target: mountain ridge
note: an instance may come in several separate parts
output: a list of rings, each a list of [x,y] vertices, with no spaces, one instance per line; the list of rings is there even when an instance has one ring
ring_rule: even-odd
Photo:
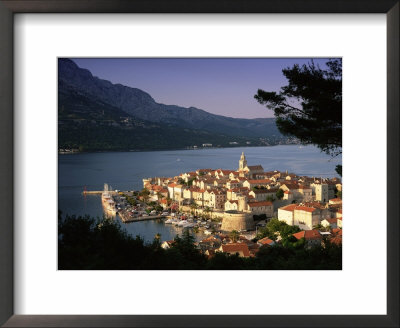
[[[206,130],[212,132],[217,131],[226,135],[259,138],[276,137],[280,137],[281,135],[276,127],[274,118],[264,118],[254,119],[234,118],[210,113],[204,110],[192,106],[188,108],[175,105],[169,105],[157,103],[151,95],[140,89],[123,85],[119,83],[114,84],[109,81],[94,76],[89,70],[79,67],[76,63],[69,59],[65,58],[60,58],[58,62],[59,74],[59,92],[65,92],[68,88],[94,98],[120,109],[132,116],[146,121],[165,124],[170,124],[195,129]]]

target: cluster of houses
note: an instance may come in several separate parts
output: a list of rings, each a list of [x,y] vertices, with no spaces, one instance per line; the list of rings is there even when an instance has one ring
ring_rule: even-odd
[[[206,238],[195,244],[204,254],[210,258],[214,256],[216,253],[221,252],[233,255],[237,254],[241,257],[254,257],[261,247],[270,247],[280,242],[278,237],[277,242],[267,237],[261,239],[256,242],[249,240],[246,236],[240,235],[237,238],[233,239],[229,234],[217,233]],[[306,247],[310,248],[314,246],[321,245],[327,240],[331,243],[338,245],[342,245],[342,229],[338,228],[334,228],[329,232],[322,232],[316,229],[312,230],[304,230],[292,235],[298,240],[305,239]],[[165,249],[171,248],[175,240],[167,241],[162,243],[162,247]]]
[[[258,251],[262,246],[272,246],[276,243],[274,241],[268,238],[261,239],[257,242],[254,242],[241,235],[234,239],[227,234],[220,233],[218,234],[212,235],[202,240],[196,244],[198,247],[206,256],[211,257],[215,255],[215,253],[222,252],[227,253],[232,255],[237,254],[241,257],[254,257]],[[174,241],[165,241],[162,245],[163,249],[168,249],[173,245]]]
[[[143,179],[143,187],[149,191],[150,199],[159,203],[162,207],[167,208],[174,206],[181,211],[201,213],[205,211],[213,216],[223,220],[227,213],[243,213],[249,216],[262,216],[266,218],[276,217],[290,225],[298,225],[303,231],[311,231],[317,226],[326,228],[325,230],[342,228],[342,200],[336,196],[342,189],[341,179],[337,178],[326,178],[299,176],[293,173],[277,171],[277,170],[265,172],[261,165],[249,166],[244,153],[241,154],[238,170],[212,169],[201,169],[191,172],[186,172],[174,177],[159,177]],[[221,251],[229,252],[222,241],[221,243]],[[254,247],[249,249],[249,255]]]

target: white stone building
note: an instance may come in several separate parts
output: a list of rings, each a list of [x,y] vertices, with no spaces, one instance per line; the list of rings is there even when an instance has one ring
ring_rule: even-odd
[[[254,215],[259,215],[264,214],[268,217],[272,217],[273,213],[273,203],[268,201],[263,201],[261,202],[249,202],[247,205],[247,210],[253,214]]]

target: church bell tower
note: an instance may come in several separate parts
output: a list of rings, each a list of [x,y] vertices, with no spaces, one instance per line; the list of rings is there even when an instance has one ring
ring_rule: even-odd
[[[247,165],[247,161],[245,156],[244,153],[243,151],[239,161],[239,171],[244,170],[244,169]]]

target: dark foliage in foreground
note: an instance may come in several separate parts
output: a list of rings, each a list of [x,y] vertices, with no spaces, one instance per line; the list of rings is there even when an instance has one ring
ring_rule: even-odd
[[[324,248],[318,247],[308,250],[304,248],[304,243],[292,244],[288,246],[262,247],[255,258],[244,258],[218,253],[211,259],[207,259],[193,244],[194,238],[187,232],[181,237],[177,236],[173,245],[170,249],[164,250],[161,246],[159,239],[155,238],[152,243],[145,243],[143,239],[138,236],[134,238],[127,234],[118,222],[108,219],[95,219],[88,216],[81,217],[69,216],[62,217],[60,212],[58,220],[58,236],[59,240],[58,255],[58,269],[63,270],[131,270],[135,269],[190,270],[201,270],[206,269],[215,270],[251,270],[255,269],[268,270],[286,270],[290,269],[305,270],[340,270],[342,266],[342,248],[329,244]]]

